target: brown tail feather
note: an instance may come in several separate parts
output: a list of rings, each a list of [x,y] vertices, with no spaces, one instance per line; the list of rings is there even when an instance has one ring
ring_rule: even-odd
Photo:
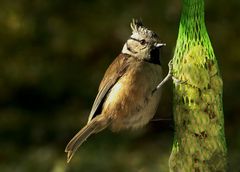
[[[76,151],[81,145],[91,134],[99,132],[104,129],[110,124],[110,120],[107,118],[101,115],[98,115],[76,134],[70,141],[67,145],[65,149],[65,151],[67,154],[67,162],[69,163],[71,159]]]

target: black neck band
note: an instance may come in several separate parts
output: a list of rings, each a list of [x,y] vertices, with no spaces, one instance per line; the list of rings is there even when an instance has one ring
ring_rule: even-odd
[[[144,60],[150,63],[161,65],[160,59],[160,55],[159,48],[155,47],[157,48],[153,48],[150,53],[150,59]]]

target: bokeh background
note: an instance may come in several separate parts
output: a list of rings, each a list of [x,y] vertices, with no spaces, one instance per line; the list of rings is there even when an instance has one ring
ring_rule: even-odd
[[[107,67],[120,52],[124,43],[131,33],[129,23],[133,17],[140,18],[144,21],[145,25],[157,32],[160,36],[162,41],[168,44],[162,50],[162,65],[167,74],[167,64],[172,56],[177,36],[181,5],[180,0],[153,0],[149,1],[137,0],[130,1],[126,0],[119,1],[109,0],[53,0],[49,1],[37,0],[0,0],[0,172],[61,172],[65,171],[70,172],[78,171],[87,172],[168,172],[168,160],[171,150],[174,130],[172,120],[158,120],[150,122],[145,128],[135,131],[125,131],[118,133],[113,133],[107,130],[97,135],[92,136],[78,151],[69,165],[66,164],[66,157],[64,150],[67,143],[76,132],[85,124],[97,91],[99,83]],[[223,98],[225,118],[225,128],[229,154],[229,172],[240,172],[240,150],[240,90],[240,41],[240,0],[234,0],[206,1],[206,24],[217,57],[224,82],[224,94]],[[163,97],[155,119],[172,117],[172,88],[170,82],[164,88]]]

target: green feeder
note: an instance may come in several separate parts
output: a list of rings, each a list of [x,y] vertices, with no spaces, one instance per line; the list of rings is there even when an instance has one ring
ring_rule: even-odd
[[[206,28],[204,20],[204,0],[183,0],[183,6],[178,37],[173,60],[173,72],[175,77],[186,82],[178,84],[176,82],[173,89],[174,93],[174,113],[175,131],[174,142],[169,162],[170,171],[175,172],[199,172],[226,171],[226,154],[227,152],[224,131],[224,119],[222,101],[222,90],[223,84],[216,59]]]

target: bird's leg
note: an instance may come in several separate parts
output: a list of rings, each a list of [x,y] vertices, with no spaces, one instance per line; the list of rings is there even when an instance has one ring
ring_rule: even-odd
[[[168,80],[172,78],[173,79],[173,83],[174,82],[177,84],[181,84],[186,82],[187,81],[182,81],[173,76],[173,64],[171,59],[168,64],[169,70],[167,75],[157,86],[152,92],[152,94],[160,88],[161,88],[163,84],[165,84]]]

